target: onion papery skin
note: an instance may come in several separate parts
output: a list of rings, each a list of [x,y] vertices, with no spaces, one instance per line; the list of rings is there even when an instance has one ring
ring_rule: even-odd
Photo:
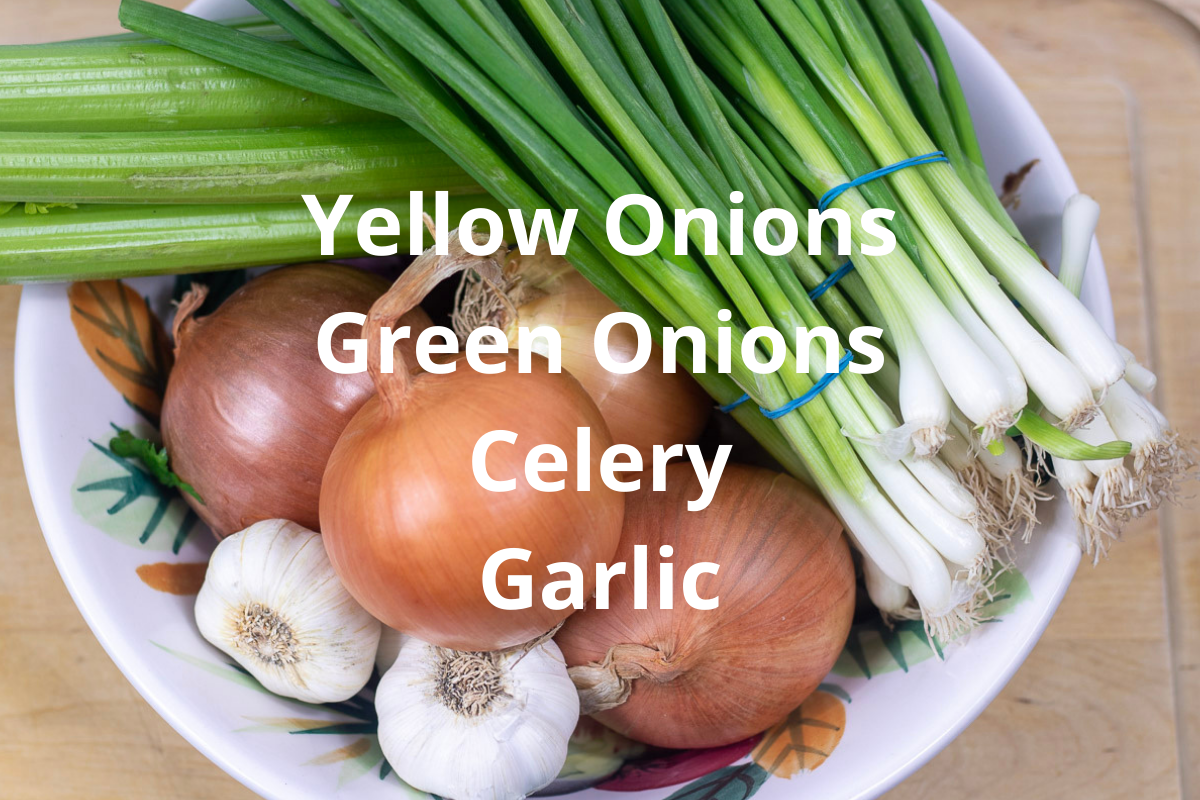
[[[846,640],[854,611],[856,573],[838,520],[819,499],[791,477],[737,464],[726,468],[711,505],[701,512],[687,512],[685,503],[700,496],[700,485],[688,463],[667,468],[667,492],[651,493],[647,482],[627,499],[626,521],[615,561],[628,563],[627,574],[611,580],[609,609],[596,609],[593,602],[568,620],[555,639],[571,667],[603,662],[611,647],[637,651],[627,663],[640,672],[625,703],[593,715],[601,723],[635,740],[666,748],[698,748],[724,746],[760,732],[786,716],[814,691],[833,665]],[[699,611],[686,604],[682,591],[684,573],[688,566],[705,561],[720,564],[719,573],[700,577],[697,590],[701,597],[720,596],[719,608]],[[632,569],[635,545],[648,545],[648,609],[634,610]],[[674,563],[673,609],[659,608],[660,562]],[[673,555],[665,560],[658,555],[661,545],[672,545]]]
[[[257,277],[235,292],[212,315],[177,323],[176,359],[163,403],[162,432],[173,471],[195,488],[203,503],[184,493],[185,498],[220,539],[265,519],[286,519],[316,531],[319,527],[318,501],[324,467],[342,430],[375,390],[368,373],[339,376],[320,363],[316,344],[321,325],[334,313],[351,311],[365,313],[389,285],[382,279],[348,267],[328,264],[302,264],[274,270]],[[333,353],[341,361],[353,359],[342,347],[343,339],[361,337],[359,325],[342,325],[334,332]],[[403,320],[417,334],[432,322],[417,308]],[[398,349],[412,351],[412,340],[405,340]]]
[[[547,565],[564,560],[582,566],[585,599],[594,591],[594,564],[610,560],[620,539],[625,497],[601,483],[600,458],[612,441],[601,414],[577,380],[564,373],[550,374],[545,358],[534,355],[530,374],[520,374],[516,353],[484,356],[487,363],[508,362],[504,374],[483,375],[458,358],[452,375],[415,374],[400,406],[392,409],[382,397],[372,398],[347,426],[330,459],[322,487],[321,518],[324,541],[336,571],[359,603],[388,626],[433,644],[458,650],[488,651],[519,645],[551,630],[575,609],[547,610],[541,599],[542,586],[567,576],[548,574]],[[508,598],[517,594],[508,584],[509,575],[532,575],[533,603],[530,609],[502,610],[485,597],[482,580],[486,559],[505,547],[530,550],[529,562],[507,561],[497,574],[497,587]],[[557,445],[566,453],[568,470],[542,476],[547,480],[566,479],[560,492],[538,492],[526,481],[524,467],[528,451],[541,444]],[[517,479],[513,492],[488,492],[472,473],[472,450],[483,435],[499,428],[518,434],[516,444],[493,443],[486,459],[488,474],[495,480]],[[576,437],[578,427],[590,427],[590,491],[577,491]]]
[[[573,270],[568,274],[558,276],[549,293],[519,306],[516,320],[506,330],[511,348],[517,347],[519,327],[532,329],[544,325],[557,329],[562,341],[562,366],[582,383],[603,414],[615,442],[637,448],[645,465],[649,465],[654,445],[691,444],[699,438],[712,412],[713,402],[687,371],[691,350],[686,340],[679,349],[677,371],[672,374],[663,372],[663,350],[655,342],[647,365],[631,374],[616,374],[602,367],[596,358],[595,329],[604,317],[621,309]],[[610,355],[618,362],[632,361],[637,352],[637,337],[631,326],[620,325],[613,328],[608,339]]]

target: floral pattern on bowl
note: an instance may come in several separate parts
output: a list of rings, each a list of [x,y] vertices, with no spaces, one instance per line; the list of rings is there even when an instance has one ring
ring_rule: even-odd
[[[563,795],[595,787],[610,791],[641,791],[687,784],[672,796],[750,797],[770,775],[787,778],[823,764],[841,738],[849,695],[840,687],[828,684],[771,730],[744,742],[711,750],[667,751],[645,747],[584,718],[572,738],[567,762],[557,780],[538,794],[544,796]],[[78,342],[114,390],[143,420],[131,428],[136,436],[158,441],[157,421],[172,359],[162,324],[147,302],[119,280],[73,284],[67,291]],[[84,455],[71,491],[74,510],[92,526],[123,544],[150,551],[169,551],[176,556],[196,529],[204,527],[176,490],[162,486],[140,464],[116,454],[102,441],[93,439]],[[373,696],[379,677],[377,673],[362,693],[346,702],[317,705],[277,697],[297,710],[290,716],[246,717],[235,732],[337,737],[339,746],[306,761],[303,766],[338,766],[338,788],[374,773],[381,782],[394,775],[379,746]],[[199,590],[203,564],[168,562],[140,565],[135,571],[144,584],[160,592],[189,596]],[[192,667],[247,689],[269,694],[243,667],[219,657],[210,647],[205,655],[192,654],[151,641],[154,646]],[[237,287],[223,275],[225,293]],[[109,438],[123,428],[111,423]],[[751,762],[731,767],[749,754]],[[177,281],[174,299],[184,287]],[[407,791],[421,795],[394,778]]]

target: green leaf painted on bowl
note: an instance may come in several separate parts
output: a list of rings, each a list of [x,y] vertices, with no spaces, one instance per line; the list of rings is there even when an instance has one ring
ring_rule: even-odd
[[[71,490],[72,505],[76,512],[89,523],[124,544],[150,550],[179,552],[187,538],[197,528],[198,518],[175,490],[166,488],[134,461],[117,456],[105,444],[93,440],[81,463]],[[149,435],[152,431],[145,426],[140,426],[139,436]]]
[[[725,767],[693,782],[671,794],[666,800],[745,800],[755,794],[770,775],[767,771],[754,762]]]
[[[848,677],[872,677],[897,670],[908,671],[911,666],[929,659],[936,653],[929,645],[921,621],[899,621],[889,628],[881,618],[876,617],[853,626],[845,646],[833,668],[835,674]]]
[[[833,695],[839,698],[846,703],[851,703],[852,701],[850,694],[846,689],[836,684],[830,683],[821,683],[818,687],[817,691],[825,692]]]
[[[374,733],[378,728],[372,698],[361,694],[348,701],[336,703],[315,704],[275,694],[267,689],[245,669],[236,663],[218,662],[179,651],[151,640],[150,644],[184,662],[215,676],[299,707],[317,711],[333,712],[348,717],[356,724],[370,725],[369,732]],[[319,728],[331,726],[336,722],[327,720],[315,720],[316,724],[311,726],[303,725],[287,731],[294,734],[314,733]],[[245,717],[250,721],[259,723],[243,730],[251,730],[281,719],[291,720],[293,718],[267,718]],[[363,693],[372,692],[377,684],[377,677],[373,676]],[[330,734],[338,731],[323,731]]]
[[[832,669],[835,674],[848,677],[871,677],[899,670],[906,672],[915,665],[941,654],[941,645],[936,641],[931,644],[920,621],[914,620],[897,621],[890,627],[878,616],[853,625],[845,647]],[[1018,569],[1010,568],[996,577],[991,601],[981,607],[980,612],[989,624],[995,624],[1019,605],[1033,597],[1028,583]]]
[[[994,589],[993,600],[983,608],[986,615],[998,620],[1024,602],[1032,598],[1032,593],[1028,583],[1021,572],[1013,568],[1003,573],[997,577]]]
[[[152,645],[182,661],[220,678],[260,693],[274,696],[246,671],[228,663],[218,663],[202,658],[186,654],[155,642],[151,641]],[[306,706],[310,704],[299,703]]]

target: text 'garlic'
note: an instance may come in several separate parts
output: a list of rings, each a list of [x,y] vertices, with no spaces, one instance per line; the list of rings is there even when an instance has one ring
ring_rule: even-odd
[[[204,638],[238,662],[269,690],[280,695],[314,703],[345,701],[358,693],[370,678],[382,627],[348,593],[333,570],[319,534],[284,520],[265,520],[223,540],[214,551],[195,608],[196,621]]]
[[[519,800],[553,782],[566,761],[568,741],[579,718],[579,700],[558,646],[548,640],[531,647],[492,652],[467,652],[444,649],[402,634],[395,662],[382,678],[376,693],[380,746],[398,776],[415,788],[455,800]]]

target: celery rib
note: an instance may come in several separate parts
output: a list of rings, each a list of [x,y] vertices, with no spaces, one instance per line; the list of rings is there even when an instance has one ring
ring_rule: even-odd
[[[140,131],[303,126],[332,124],[381,119],[377,112],[309,91],[301,91],[245,71],[231,68],[172,46],[154,43],[105,43],[0,47],[4,69],[0,74],[0,130],[46,132]]]
[[[94,205],[52,209],[46,214],[25,214],[19,206],[0,216],[0,284],[76,280],[92,280],[137,276],[186,273],[326,259],[311,214],[301,201],[291,203],[234,205],[160,206]],[[334,247],[339,258],[364,255],[357,237],[357,220],[370,209],[380,207],[391,209],[400,221],[400,234],[390,240],[382,235],[373,238],[377,245],[396,243],[403,253],[408,249],[408,197],[386,201],[353,201],[337,227]],[[473,208],[497,206],[486,194],[450,198],[450,216],[456,220]]]
[[[478,184],[434,145],[405,125],[395,122],[349,126],[242,130],[121,133],[46,133],[0,132],[0,201],[173,204],[294,202],[305,193],[325,199],[348,193],[362,199],[402,197],[411,191],[447,191],[453,194],[481,194]]]

